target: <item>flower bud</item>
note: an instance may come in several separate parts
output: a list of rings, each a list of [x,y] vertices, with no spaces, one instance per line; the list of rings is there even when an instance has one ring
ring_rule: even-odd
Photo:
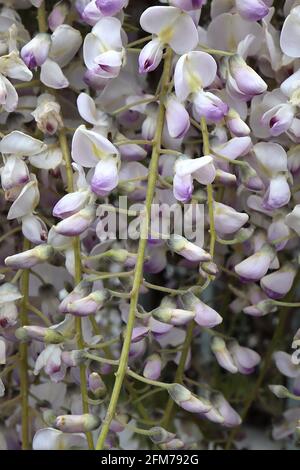
[[[204,262],[200,264],[201,270],[201,271],[209,275],[214,276],[218,273],[218,269],[217,265],[213,262]]]
[[[25,238],[26,238],[30,241],[35,244],[40,244],[47,241],[48,233],[46,224],[40,218],[30,214],[22,218],[22,232]]]
[[[212,341],[211,346],[211,348],[220,366],[232,373],[237,373],[238,369],[235,363],[234,362],[233,358],[226,346],[226,345],[225,341],[221,338],[217,336],[215,336]]]
[[[68,305],[76,300],[80,299],[86,296],[87,296],[91,289],[91,284],[84,280],[75,286],[75,287],[72,292],[65,296],[61,302],[59,306],[59,311],[62,313],[68,313]]]
[[[185,258],[190,261],[201,262],[210,261],[212,256],[200,247],[190,242],[183,237],[178,235],[172,235],[168,241],[168,244],[171,249]]]
[[[146,361],[145,366],[143,372],[143,376],[147,378],[148,379],[154,380],[158,380],[161,374],[162,365],[162,361],[160,355],[156,353],[155,353],[151,355],[146,359]]]
[[[95,313],[102,307],[104,303],[109,297],[108,291],[104,290],[99,290],[91,293],[87,296],[70,302],[67,306],[67,311],[72,314],[76,316],[82,316],[80,317],[88,316]]]
[[[194,312],[180,309],[169,307],[160,306],[152,311],[151,313],[154,318],[164,323],[171,324],[177,326],[184,325],[194,318],[195,314]]]
[[[248,164],[244,161],[245,164],[239,168],[239,176],[244,185],[250,190],[259,191],[264,189],[264,185],[261,179],[257,174],[255,170]]]
[[[18,339],[22,340],[26,340],[30,338],[39,341],[51,344],[59,344],[65,342],[65,337],[61,333],[57,332],[51,328],[47,328],[39,326],[25,326],[17,329],[15,334]]]
[[[278,398],[290,398],[291,393],[289,391],[287,388],[281,385],[269,385],[269,388],[274,395]]]
[[[242,420],[238,413],[234,410],[221,393],[216,393],[212,394],[211,399],[213,404],[218,410],[223,417],[224,420],[222,424],[227,427],[235,427],[240,425]]]
[[[151,432],[150,437],[150,438],[154,443],[159,444],[165,443],[171,441],[174,437],[175,439],[175,434],[171,433],[167,431],[164,428],[157,426],[153,427],[149,430]]]
[[[28,168],[25,162],[20,157],[16,156],[9,156],[6,160],[4,167],[2,167],[1,172],[1,184],[4,191],[8,191],[8,190],[20,185],[26,184],[29,180],[29,173]]]
[[[91,225],[95,218],[95,214],[96,214],[94,205],[89,205],[67,218],[58,223],[55,228],[57,233],[66,236],[77,236],[81,234]]]
[[[263,93],[267,90],[267,85],[257,73],[250,67],[246,63],[242,57],[238,55],[234,55],[227,60],[228,67],[227,88],[230,95],[234,98],[239,99],[243,101],[247,101],[251,100],[254,96],[259,95]]]
[[[48,56],[51,44],[50,35],[45,33],[38,33],[33,39],[23,46],[20,54],[23,60],[29,69],[34,69],[38,66],[41,66],[46,60]]]
[[[205,117],[208,120],[216,123],[222,120],[229,110],[229,106],[225,103],[217,96],[210,92],[205,92],[201,90],[194,96],[193,101],[194,109],[193,107],[195,117],[199,120],[201,117]]]
[[[274,248],[266,244],[254,254],[247,258],[243,261],[235,266],[235,271],[243,280],[250,281],[257,281],[264,277],[276,255]]]
[[[10,256],[5,259],[5,265],[17,269],[27,269],[32,267],[40,263],[46,262],[52,255],[54,251],[50,245],[45,244],[37,246],[32,249]]]
[[[12,302],[8,302],[1,305],[0,306],[0,326],[3,328],[8,328],[16,324],[18,316],[18,309],[16,305]]]
[[[43,412],[43,420],[47,425],[48,426],[55,426],[56,416],[53,411],[48,409]]]
[[[57,202],[53,209],[53,216],[63,219],[71,216],[75,214],[85,207],[88,201],[90,195],[89,191],[77,191],[65,195]]]
[[[160,444],[161,449],[164,450],[178,450],[183,448],[184,446],[184,442],[181,440],[177,438],[175,439],[173,439],[165,443]]]
[[[192,293],[188,292],[182,296],[183,303],[187,308],[195,313],[195,321],[201,326],[209,328],[213,328],[214,327],[222,322],[222,317],[213,309],[207,305]]]
[[[131,343],[136,343],[140,341],[145,337],[147,336],[149,332],[149,328],[147,327],[141,326],[137,326],[133,328],[131,339]]]
[[[171,397],[177,404],[179,406],[183,409],[192,413],[205,413],[209,411],[212,407],[211,403],[207,400],[201,397],[197,397],[194,395],[187,389],[183,386],[179,384],[175,383],[168,388],[168,392]]]
[[[252,316],[261,317],[266,315],[277,310],[277,307],[273,305],[272,301],[270,300],[264,300],[259,302],[255,305],[248,306],[243,309],[244,313]]]
[[[57,417],[55,423],[55,427],[60,430],[67,433],[86,432],[92,431],[100,426],[101,421],[99,417],[91,414],[84,414],[82,415],[62,415]]]
[[[85,360],[85,351],[83,350],[73,350],[71,351],[63,351],[61,355],[61,358],[64,363],[69,367],[76,367],[82,364]]]
[[[94,372],[93,372],[89,375],[88,380],[88,385],[89,389],[95,397],[96,398],[101,398],[105,396],[107,392],[107,388],[101,377],[98,373]]]
[[[262,288],[270,298],[275,299],[279,299],[285,296],[289,292],[292,287],[294,279],[295,279],[296,271],[295,267],[291,264],[287,262],[281,269],[263,277],[260,282]]]
[[[176,95],[171,95],[167,100],[165,105],[166,107],[166,120],[168,131],[171,137],[175,139],[183,138],[187,133],[190,127],[190,118],[188,113],[184,105],[174,96]]]
[[[205,0],[171,0],[170,3],[171,4],[185,11],[191,11],[196,10],[201,8],[204,1]]]
[[[60,112],[61,108],[58,102],[56,101],[54,96],[48,93],[45,93],[39,96],[36,109],[31,113],[35,119],[38,128],[45,134],[52,135],[56,133],[59,129],[63,127],[63,123]]]
[[[241,347],[235,340],[229,344],[229,350],[236,365],[240,373],[247,375],[252,373],[257,365],[260,363],[261,359],[258,353],[250,349],[245,347]]]
[[[246,123],[242,120],[240,116],[235,110],[231,108],[227,114],[226,119],[226,123],[230,131],[233,135],[237,137],[242,137],[247,136],[251,133],[250,129]]]
[[[95,3],[97,7],[100,11],[103,16],[113,16],[119,12],[128,5],[128,0],[96,0]]]
[[[115,416],[115,417],[112,421],[110,427],[110,431],[117,433],[118,433],[122,432],[125,428],[129,418],[126,414],[119,414]]]
[[[48,17],[48,25],[51,31],[53,31],[59,26],[63,24],[65,20],[69,10],[70,6],[68,1],[62,0],[57,3],[54,6]]]
[[[249,219],[248,214],[244,213],[237,212],[234,208],[221,203],[215,202],[214,205],[214,216],[215,228],[218,233],[228,235],[234,233],[240,229]]]
[[[118,175],[117,162],[115,158],[109,158],[102,160],[96,165],[94,174],[91,181],[91,188],[93,192],[99,196],[104,197],[108,195],[118,184]]]
[[[139,55],[139,73],[144,74],[152,71],[156,69],[159,65],[162,59],[163,51],[163,45],[159,39],[153,39],[144,46]]]
[[[258,21],[262,19],[269,14],[269,8],[263,0],[235,0],[236,7],[237,11],[243,19],[250,21]]]

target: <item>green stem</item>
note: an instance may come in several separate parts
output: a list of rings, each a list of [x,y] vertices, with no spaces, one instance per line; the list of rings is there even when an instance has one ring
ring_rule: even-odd
[[[131,377],[141,382],[145,383],[149,385],[153,385],[153,386],[165,389],[169,389],[172,384],[162,382],[154,380],[148,379],[147,378],[140,375],[129,369],[127,369],[126,374]]]
[[[152,39],[152,35],[148,35],[148,36],[142,38],[134,41],[130,43],[127,43],[129,44],[125,47],[130,47],[130,48],[135,46],[138,45],[142,44],[151,40]]]
[[[22,428],[21,432],[22,436],[22,450],[29,450],[29,414],[28,393],[29,389],[28,374],[28,347],[26,342],[20,342],[20,388],[21,400]],[[30,275],[28,269],[24,269],[21,278],[21,292],[23,296],[21,301],[20,316],[20,325],[24,326],[28,324],[28,316],[27,305],[29,297],[29,279]],[[24,238],[23,249],[25,251],[30,249],[30,242]]]
[[[165,118],[165,113],[164,100],[167,92],[172,61],[172,51],[168,49],[165,57],[162,77],[159,108],[157,121],[157,125],[149,170],[149,174],[146,198],[144,219],[141,225],[141,231],[133,283],[132,295],[130,305],[129,314],[126,331],[126,335],[124,341],[120,358],[120,363],[117,372],[114,386],[111,398],[96,447],[97,451],[103,449],[110,425],[115,413],[121,390],[126,372],[131,341],[132,333],[134,325],[139,295],[143,274],[143,266],[147,241],[148,229],[150,218],[151,206],[154,195],[157,177],[162,135]]]
[[[73,192],[74,188],[73,181],[73,175],[71,163],[71,158],[69,148],[65,131],[62,129],[59,134],[59,140],[64,159],[67,177],[67,188],[68,192]],[[82,274],[80,241],[79,237],[74,237],[73,242],[73,248],[75,267],[75,273],[74,280],[75,286],[81,282]],[[89,413],[88,394],[87,389],[86,368],[85,364],[80,364],[80,384],[83,414]],[[79,349],[84,349],[85,344],[82,333],[81,317],[75,317],[75,323],[77,338],[77,344]],[[94,449],[92,434],[88,431],[86,434],[89,449]]]
[[[213,259],[215,249],[216,237],[215,225],[214,220],[214,211],[213,206],[214,202],[213,195],[213,188],[212,184],[207,184],[207,200],[209,213],[210,235],[210,253]],[[203,142],[203,151],[204,155],[210,155],[210,150],[209,137],[206,120],[203,116],[201,119],[201,127]]]
[[[0,238],[0,243],[2,243],[5,239],[10,237],[16,233],[21,231],[21,227],[19,226],[20,227],[16,227],[11,230],[7,232],[3,235]]]
[[[38,22],[39,32],[44,33],[46,33],[48,30],[48,26],[46,18],[45,1],[46,0],[44,0],[41,5],[37,8],[37,20]]]

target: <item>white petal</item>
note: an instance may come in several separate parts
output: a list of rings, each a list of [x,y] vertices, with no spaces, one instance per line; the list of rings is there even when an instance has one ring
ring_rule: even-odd
[[[291,357],[288,353],[281,351],[277,351],[274,355],[275,362],[277,367],[281,373],[288,377],[293,378],[298,377],[300,374],[300,367],[292,363]]]
[[[285,21],[281,32],[280,41],[280,45],[282,50],[287,56],[292,57],[300,57],[300,51],[299,47],[300,37],[300,6],[296,6],[298,7],[293,8],[290,13],[287,17]]]
[[[88,122],[94,124],[96,124],[101,117],[102,113],[100,112],[98,113],[94,100],[86,93],[80,93],[80,94],[77,99],[77,106],[80,116]]]
[[[93,131],[87,130],[85,126],[83,125],[77,128],[74,134],[72,144],[72,157],[75,162],[85,167],[90,168],[94,167],[98,163],[101,156],[109,155],[118,154],[118,151],[114,145],[110,141],[100,134]]]
[[[43,83],[51,88],[58,89],[65,88],[69,86],[69,82],[63,73],[59,65],[51,59],[47,59],[41,67],[41,71],[40,78]]]
[[[171,38],[168,43],[173,50],[177,54],[182,54],[190,51],[195,48],[198,42],[198,32],[195,24],[192,19],[188,14],[182,13],[172,27],[173,29],[173,34]],[[189,31],[189,34],[186,34],[186,31]]]
[[[9,77],[12,78],[24,81],[28,81],[32,79],[32,73],[27,67],[16,51],[9,53],[11,54],[0,56],[0,72]]]
[[[39,201],[39,192],[37,183],[36,178],[25,185],[18,197],[11,206],[6,219],[10,220],[22,217],[33,212]]]
[[[79,49],[81,45],[82,41],[81,35],[79,31],[68,25],[62,24],[55,30],[51,36],[51,41],[52,41],[50,50],[49,57],[62,67],[68,64],[75,55]]]
[[[192,174],[194,172],[207,165],[213,161],[213,158],[210,156],[199,157],[201,158],[191,159],[180,159],[180,160],[176,162],[175,166],[176,174],[181,177]]]
[[[182,14],[181,10],[175,7],[165,6],[154,6],[146,9],[141,16],[140,23],[143,29],[148,32],[157,34],[166,28],[172,25],[177,18]]]
[[[18,95],[14,87],[11,83],[6,77],[2,76],[1,75],[1,79],[6,89],[6,99],[4,104],[3,105],[4,110],[8,112],[11,112],[15,110],[17,106],[18,102]]]
[[[92,30],[92,34],[93,34],[100,39],[106,50],[111,49],[117,50],[122,48],[121,29],[121,22],[117,18],[111,17],[106,17],[99,20]]]
[[[41,152],[29,157],[29,160],[31,164],[37,168],[42,169],[49,170],[57,168],[62,162],[63,158],[62,152],[60,148],[58,147],[54,148],[56,147],[51,148],[49,145],[49,148]]]
[[[91,33],[90,33],[86,35],[83,46],[83,56],[85,64],[89,70],[94,68],[96,64],[95,62],[95,58],[99,56],[100,53],[104,52],[105,49],[104,49],[103,45],[98,37]]]
[[[177,96],[181,101],[185,100],[190,93],[199,91],[199,89],[209,86],[215,78],[217,70],[217,65],[212,56],[204,52],[198,51],[193,51],[182,56],[177,62],[174,74],[175,91]]]
[[[6,154],[16,154],[24,156],[28,156],[33,155],[40,152],[46,148],[45,144],[39,140],[34,138],[19,131],[14,131],[2,138],[0,145],[0,152]]]
[[[261,142],[253,146],[254,152],[262,170],[267,176],[276,175],[276,172],[287,171],[287,155],[285,151],[282,146],[276,143],[270,142]]]

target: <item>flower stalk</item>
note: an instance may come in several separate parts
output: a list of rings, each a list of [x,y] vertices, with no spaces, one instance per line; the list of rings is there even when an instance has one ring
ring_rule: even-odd
[[[150,212],[156,184],[162,136],[165,114],[164,99],[168,89],[172,57],[172,53],[171,49],[167,49],[161,82],[160,101],[157,124],[150,164],[147,190],[143,221],[141,229],[141,234],[138,249],[133,283],[132,294],[126,331],[126,335],[124,340],[118,369],[116,373],[116,378],[111,398],[98,440],[96,447],[97,450],[102,450],[104,446],[111,422],[114,416],[126,372],[132,333],[134,325],[136,311],[143,273],[143,266],[148,233],[148,228],[150,217]]]

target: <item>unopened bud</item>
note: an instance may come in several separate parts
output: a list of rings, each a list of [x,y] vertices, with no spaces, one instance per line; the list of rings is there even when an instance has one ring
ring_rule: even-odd
[[[211,403],[207,400],[201,397],[201,398],[194,395],[187,389],[183,386],[179,384],[175,383],[168,388],[168,392],[174,401],[183,409],[192,413],[205,413],[209,411],[212,407]]]
[[[39,326],[24,326],[16,330],[15,335],[19,340],[24,341],[30,339],[34,339],[38,341],[51,344],[59,344],[65,342],[65,337],[60,333],[53,330],[52,328],[48,328]]]
[[[10,256],[5,259],[5,265],[17,269],[27,269],[32,267],[38,264],[46,261],[50,258],[54,251],[50,245],[44,244],[37,246],[32,249]]]
[[[167,431],[164,428],[157,426],[152,428],[149,431],[151,432],[150,437],[150,438],[154,443],[159,444],[165,443],[171,441],[174,437],[175,439],[175,434],[171,433]]]
[[[102,290],[98,290],[91,293],[87,296],[69,303],[67,306],[67,311],[72,314],[78,316],[87,316],[95,313],[102,307],[104,303],[109,297],[109,293],[104,289]]]
[[[88,432],[93,430],[99,427],[101,422],[99,417],[91,414],[83,414],[81,415],[62,415],[57,417],[55,421],[55,427],[60,430],[67,433]]]
[[[183,325],[187,323],[194,318],[195,314],[194,312],[181,309],[166,307],[162,306],[153,310],[151,313],[154,318],[164,323],[172,324],[176,326]]]
[[[56,416],[52,410],[48,409],[43,412],[43,420],[47,425],[51,427],[55,425],[56,417]]]
[[[176,235],[172,235],[168,241],[168,245],[172,250],[185,258],[190,261],[201,262],[210,261],[212,256],[200,247],[195,244],[190,242],[183,237]]]
[[[289,398],[294,394],[291,394],[287,388],[281,385],[269,385],[269,388],[274,395],[278,398]]]
[[[152,380],[158,380],[161,374],[162,362],[161,358],[158,354],[154,353],[147,358],[143,373],[144,377],[145,377]]]
[[[125,414],[119,414],[115,416],[115,417],[112,421],[110,427],[110,431],[115,432],[113,433],[118,433],[122,432],[125,428],[128,422],[129,417]]]
[[[84,362],[85,358],[85,351],[83,350],[73,350],[71,351],[63,351],[61,357],[62,361],[69,367],[76,367],[80,365]]]
[[[225,341],[221,338],[217,336],[215,336],[212,341],[211,348],[216,357],[217,360],[220,366],[232,373],[236,373],[238,372],[238,368],[237,368],[231,355],[226,346],[226,345]]]
[[[107,388],[101,377],[98,373],[94,372],[89,375],[88,380],[88,385],[89,389],[93,394],[96,398],[101,398],[106,395],[107,391]]]
[[[161,444],[160,446],[162,450],[176,450],[181,449],[184,447],[184,443],[180,439],[176,438],[168,442]]]

